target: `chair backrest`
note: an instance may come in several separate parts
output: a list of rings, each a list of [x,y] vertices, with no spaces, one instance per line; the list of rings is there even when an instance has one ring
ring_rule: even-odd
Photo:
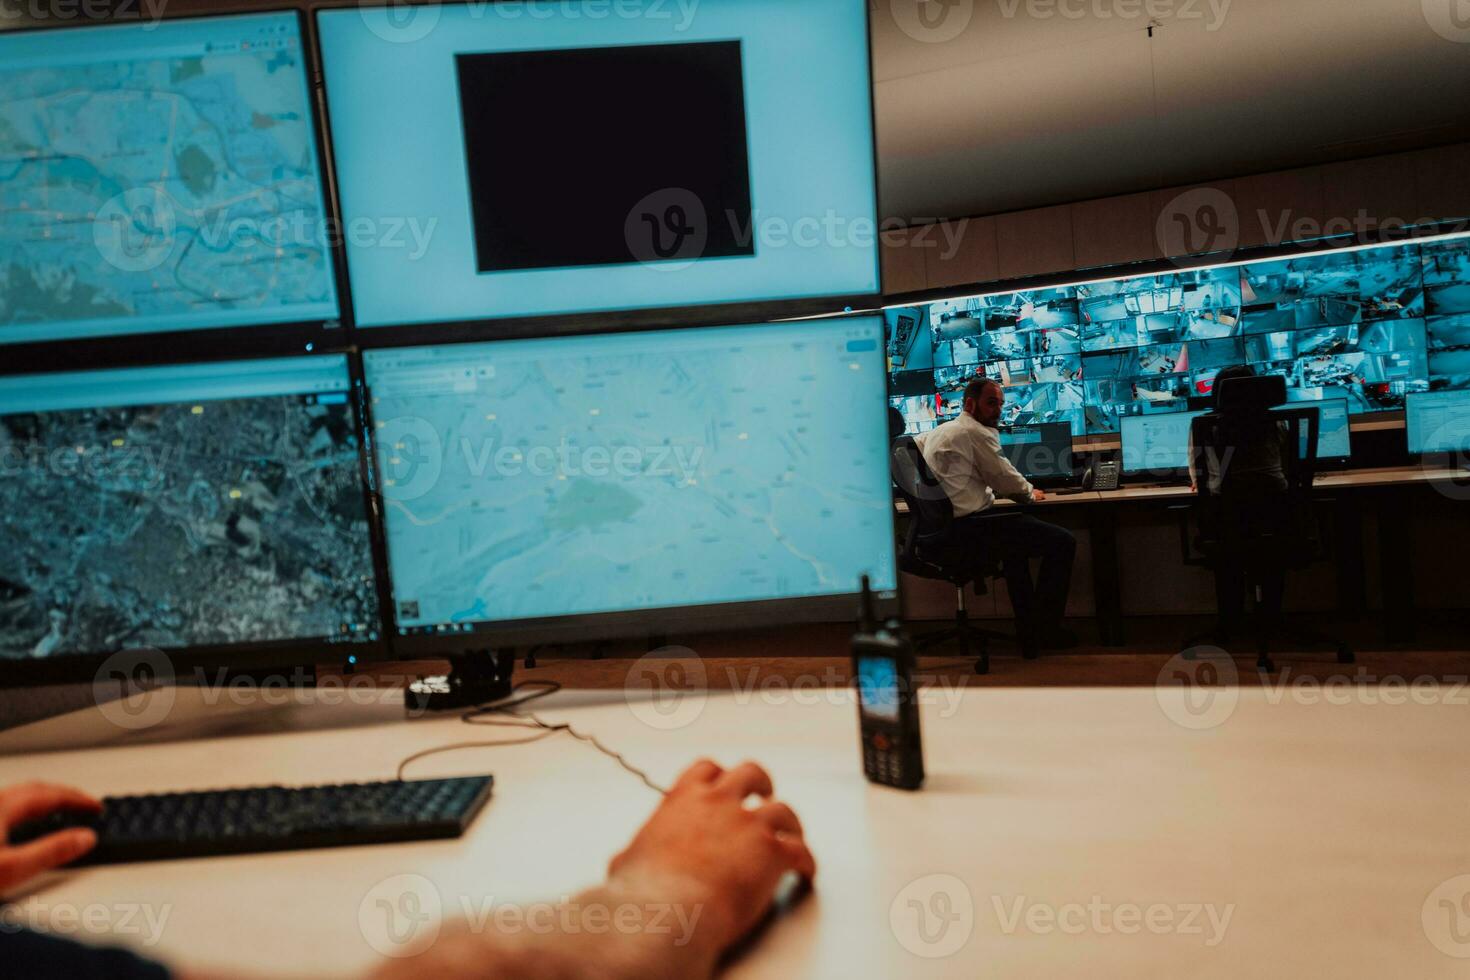
[[[1287,393],[1285,378],[1278,375],[1255,376],[1230,378],[1219,383],[1214,393],[1216,411],[1222,414],[1233,415],[1252,414],[1268,411],[1286,403]]]
[[[918,537],[927,538],[942,536],[947,532],[954,520],[953,506],[942,486],[924,459],[918,443],[913,437],[905,435],[894,441],[892,449],[892,474],[895,487],[907,505]]]

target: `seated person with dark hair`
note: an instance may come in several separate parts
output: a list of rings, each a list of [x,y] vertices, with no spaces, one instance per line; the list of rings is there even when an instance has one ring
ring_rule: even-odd
[[[906,433],[907,423],[901,412],[891,404],[888,408],[888,427],[890,444]]]
[[[695,978],[712,976],[722,955],[755,927],[771,905],[778,883],[791,870],[810,882],[816,867],[795,812],[774,798],[771,778],[750,761],[727,771],[708,759],[699,761],[684,772],[627,848],[611,860],[606,883],[568,900],[569,907],[651,908],[672,903],[689,910],[688,929],[567,931],[563,914],[552,916],[547,928],[508,934],[472,931],[467,924],[447,924],[429,948],[382,966],[374,977],[613,978]],[[0,927],[0,972],[9,977],[65,976],[73,980],[168,980],[170,969],[118,949],[104,949],[19,929]],[[21,846],[0,846],[0,896],[6,896],[35,876],[79,858],[97,844],[93,831],[73,828]],[[75,789],[32,783],[0,790],[0,841],[15,825],[62,808],[96,810],[101,804]],[[762,804],[747,808],[745,799],[760,796]],[[224,898],[219,914],[231,914]],[[178,976],[203,977],[207,974],[184,972]]]
[[[1237,419],[1219,411],[1221,386],[1234,379],[1256,377],[1256,373],[1250,365],[1239,365],[1221,370],[1214,380],[1215,411],[1221,415],[1222,434],[1229,453],[1205,452],[1205,474],[1193,472],[1194,452],[1191,432],[1190,464],[1192,488],[1197,490],[1202,475],[1212,495],[1218,499],[1228,493],[1234,507],[1246,510],[1250,525],[1267,529],[1281,528],[1287,515],[1285,462],[1289,447],[1290,430],[1284,422],[1252,416]],[[1244,616],[1246,577],[1243,555],[1235,547],[1217,547],[1213,562],[1219,615],[1227,635],[1239,626]],[[1264,598],[1279,597],[1286,581],[1284,568],[1256,568]],[[1200,518],[1204,537],[1217,539],[1218,515],[1204,512]]]
[[[1056,649],[1075,646],[1078,638],[1062,626],[1076,549],[1075,537],[1068,531],[1027,514],[1000,520],[968,520],[991,509],[997,496],[1025,503],[1046,499],[1043,492],[1033,487],[1001,452],[998,427],[1005,402],[1004,388],[993,379],[979,378],[966,385],[961,416],[915,438],[925,461],[942,486],[953,507],[956,519],[953,533],[965,536],[1001,559],[1020,631],[1041,647]],[[1041,559],[1039,575],[1032,580],[1030,559]]]

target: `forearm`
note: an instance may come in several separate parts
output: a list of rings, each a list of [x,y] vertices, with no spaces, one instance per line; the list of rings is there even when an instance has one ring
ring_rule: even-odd
[[[993,465],[985,467],[982,471],[982,476],[990,486],[997,497],[1024,503],[1031,499],[1033,492],[1033,486],[1006,461],[1001,460],[1002,465]]]
[[[374,975],[381,980],[427,976],[451,978],[484,977],[513,980],[580,980],[586,978],[617,980],[651,980],[711,977],[720,953],[713,914],[694,888],[644,887],[615,883],[586,891],[565,902],[532,905],[488,917],[478,928],[465,920],[446,924],[434,943],[421,953],[388,963]]]

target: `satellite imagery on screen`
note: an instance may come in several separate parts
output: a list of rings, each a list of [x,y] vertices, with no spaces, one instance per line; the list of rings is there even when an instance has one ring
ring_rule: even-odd
[[[313,638],[361,641],[376,637],[377,604],[355,429],[348,403],[318,403],[316,396],[292,396],[61,411],[0,416],[0,658],[35,658],[146,646],[164,649]]]

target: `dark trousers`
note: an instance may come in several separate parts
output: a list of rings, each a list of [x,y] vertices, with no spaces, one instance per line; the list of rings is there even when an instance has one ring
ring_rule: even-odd
[[[960,518],[954,525],[956,533],[964,538],[968,545],[1001,560],[1018,623],[1030,630],[1058,625],[1064,617],[1076,549],[1076,540],[1071,532],[1028,515]],[[1040,559],[1039,573],[1033,578],[1031,568],[1032,559]]]
[[[1292,523],[1288,502],[1281,490],[1269,487],[1256,493],[1241,492],[1232,498],[1228,512],[1219,504],[1215,510],[1201,513],[1201,529],[1206,539],[1214,542],[1210,559],[1214,570],[1218,615],[1228,634],[1244,625],[1246,595],[1255,587],[1260,589],[1257,612],[1266,627],[1271,627],[1280,614],[1284,596],[1286,559],[1280,550],[1290,547]]]

